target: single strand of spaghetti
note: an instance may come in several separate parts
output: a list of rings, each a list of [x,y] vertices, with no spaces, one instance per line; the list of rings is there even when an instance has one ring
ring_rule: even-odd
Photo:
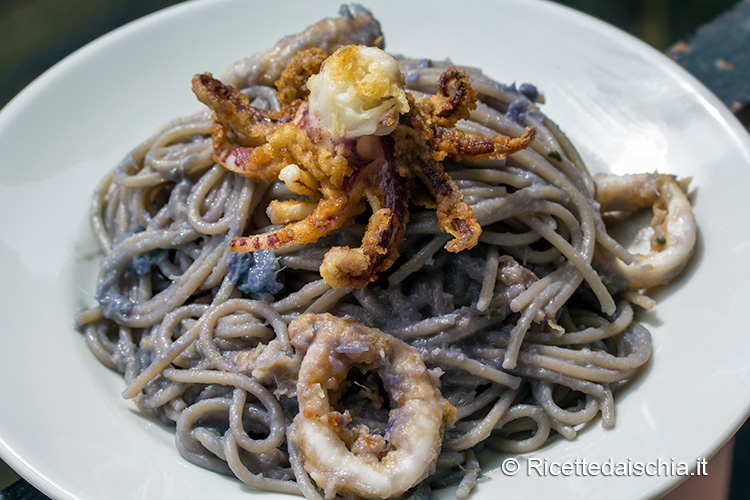
[[[485,243],[505,247],[518,247],[527,246],[541,239],[540,235],[533,231],[528,231],[521,233],[516,233],[504,232],[502,233],[489,230],[483,230],[479,238],[479,241]]]
[[[291,440],[287,439],[287,446],[289,453],[289,461],[295,476],[296,483],[303,496],[308,500],[332,500],[323,497],[318,491],[316,487],[311,480],[307,472],[304,468],[296,448]],[[337,496],[336,498],[341,498]]]
[[[444,440],[445,444],[449,449],[458,450],[463,450],[471,448],[483,441],[489,436],[497,423],[508,410],[519,391],[511,390],[506,390],[493,406],[485,417],[478,421],[471,422],[471,429],[467,432],[457,436],[449,435]]]
[[[467,401],[462,401],[461,404],[455,404],[458,419],[461,420],[472,415],[485,407],[492,402],[496,400],[505,389],[498,385],[491,385],[491,386]]]
[[[472,491],[476,488],[480,471],[480,464],[472,450],[466,450],[466,459],[462,467],[464,471],[464,476],[457,487],[455,493],[456,498],[463,500],[467,499]]]
[[[565,275],[563,285],[558,292],[555,297],[549,300],[544,309],[544,314],[548,317],[552,317],[556,316],[558,312],[572,296],[579,287],[583,281],[583,276],[579,273],[577,268],[573,268],[570,263],[566,263],[565,269],[562,270]]]
[[[314,271],[318,271],[322,263],[322,258],[310,256],[303,256],[287,255],[280,257],[279,262],[282,268],[288,268],[297,270]]]
[[[252,453],[266,453],[277,446],[269,448],[267,443],[260,440],[250,438],[243,426],[243,415],[245,415],[245,405],[247,397],[247,392],[242,389],[236,388],[233,392],[232,402],[229,411],[229,429],[232,436],[239,446]],[[251,417],[264,423],[269,426],[268,418],[264,418],[263,412],[250,406],[253,410]]]
[[[604,388],[601,384],[573,377],[537,366],[526,364],[519,358],[518,366],[514,370],[515,374],[549,382],[567,387],[573,390],[578,391],[596,398],[601,402],[605,396]]]
[[[651,353],[649,336],[643,335],[641,329],[631,329],[632,334],[630,336],[635,338],[628,339],[628,347],[633,350],[623,357],[602,351],[569,349],[556,346],[534,345],[533,348],[538,354],[564,360],[568,360],[580,363],[593,364],[598,367],[610,370],[630,370],[643,364],[647,361]]]
[[[118,193],[118,197],[122,200],[120,202],[114,205],[114,209],[112,214],[111,223],[112,233],[115,237],[127,234],[130,230],[131,218],[131,214],[126,203],[128,190],[123,190]]]
[[[609,384],[605,384],[604,387],[604,395],[600,403],[602,415],[602,427],[608,429],[614,428],[616,422],[613,392]]]
[[[117,214],[123,207],[126,209],[120,199],[124,191],[120,188],[114,185],[107,194],[104,201],[102,217],[110,241],[119,236],[119,222]],[[104,252],[108,252],[111,248],[107,248]]]
[[[191,437],[207,450],[207,451],[226,462],[227,460],[224,450],[224,436],[220,436],[215,433],[216,431],[201,427],[198,427],[191,430]]]
[[[482,312],[486,310],[493,296],[498,274],[499,262],[499,250],[495,245],[489,248],[486,259],[484,278],[476,306],[478,311]]]
[[[254,474],[247,469],[240,458],[237,440],[233,434],[227,433],[224,437],[223,442],[224,446],[223,451],[228,464],[235,476],[244,483],[262,491],[292,494],[300,494],[300,490],[295,482],[269,478],[259,474]]]
[[[521,419],[530,419],[536,423],[536,429],[531,437],[519,441],[492,436],[488,439],[488,444],[495,448],[508,452],[515,453],[526,453],[534,450],[542,446],[549,436],[550,428],[550,421],[542,408],[536,405],[524,404],[512,406],[496,425],[496,428],[500,428],[507,423]]]
[[[503,249],[507,254],[512,256],[519,260],[527,267],[530,265],[547,264],[553,263],[561,257],[561,254],[554,246],[542,251],[533,250],[528,247],[503,247]]]
[[[523,340],[531,322],[549,299],[554,296],[562,285],[560,281],[556,281],[551,283],[536,297],[532,301],[523,312],[510,334],[508,347],[503,360],[502,367],[508,370],[515,368]]]
[[[274,337],[274,331],[263,322],[259,321],[255,316],[244,314],[236,314],[221,318],[215,327],[214,336],[218,339],[232,339],[252,337],[262,340],[268,340]],[[230,320],[235,317],[239,318],[236,320]]]
[[[566,439],[570,441],[574,440],[577,436],[577,432],[574,427],[567,424],[565,424],[554,419],[547,414],[548,420],[552,429],[558,433]]]
[[[176,383],[169,383],[159,387],[155,392],[148,394],[140,393],[134,400],[135,404],[140,408],[152,409],[161,407],[167,405],[174,404],[176,399],[181,397],[188,387],[186,384]],[[178,412],[184,411],[184,402],[178,405],[182,407]]]
[[[577,425],[592,420],[599,410],[598,402],[595,398],[589,397],[586,398],[586,402],[584,407],[576,411],[571,411],[560,407],[554,400],[552,393],[552,383],[536,380],[531,383],[532,392],[537,403],[540,404],[551,417],[558,421],[568,425]]]
[[[470,168],[472,169],[466,169],[451,171],[451,176],[460,186],[461,181],[468,180],[496,185],[509,186],[519,189],[529,187],[534,183],[529,177],[520,176],[513,172],[502,169]]]
[[[233,473],[225,461],[207,453],[205,448],[192,436],[193,424],[204,414],[216,412],[228,412],[230,401],[226,398],[213,398],[200,400],[183,411],[176,423],[176,445],[180,455],[189,461],[204,468],[225,474]]]
[[[80,311],[76,313],[75,318],[75,323],[77,328],[80,328],[91,323],[102,320],[103,318],[103,314],[100,307],[96,306],[94,307],[88,308]]]
[[[229,246],[227,245],[216,250],[218,254],[216,261],[210,273],[200,285],[197,290],[209,290],[219,285],[225,278],[227,274],[227,259],[230,252]]]
[[[476,316],[471,314],[465,315],[457,320],[455,325],[429,338],[424,340],[424,346],[428,348],[440,347],[445,344],[451,344],[467,338],[482,330],[500,322],[505,315],[500,307],[497,315]]]
[[[618,306],[614,321],[603,326],[586,328],[580,331],[565,332],[561,337],[554,334],[538,332],[530,332],[527,336],[527,341],[539,344],[550,345],[581,345],[588,344],[603,339],[612,337],[624,331],[633,322],[633,309],[627,302],[621,301]]]
[[[477,360],[466,356],[462,351],[455,349],[438,349],[421,350],[420,353],[425,361],[433,366],[446,367],[450,367],[462,370],[468,373],[515,390],[519,389],[522,379],[484,364]]]
[[[332,289],[330,285],[326,284],[322,278],[308,283],[296,292],[291,293],[282,299],[275,302],[271,305],[280,313],[284,313],[300,309],[326,292]]]
[[[467,200],[499,197],[507,194],[507,188],[504,186],[490,186],[477,185],[477,186],[468,188],[459,186],[466,202]],[[468,204],[473,204],[468,201],[467,201]]]
[[[388,280],[391,285],[395,285],[400,283],[410,275],[422,268],[445,244],[448,241],[449,237],[442,234],[437,236],[417,251],[408,261],[404,263],[389,276]]]
[[[134,163],[131,158],[126,158],[115,169],[113,175],[113,181],[119,186],[132,189],[145,188],[150,188],[162,184],[168,180],[161,173],[154,171],[145,171],[141,170],[141,166]]]
[[[102,342],[101,338],[103,334],[101,330],[110,327],[105,324],[98,324],[94,323],[88,325],[83,329],[84,337],[89,348],[98,360],[107,367],[113,370],[116,370],[116,364],[112,358],[112,351],[106,348]]]
[[[94,192],[89,210],[89,218],[91,227],[97,242],[101,250],[105,252],[109,251],[112,243],[109,234],[108,226],[104,218],[104,209],[108,195],[112,186],[112,175],[110,171],[100,182],[97,186]]]
[[[351,292],[353,290],[348,287],[341,287],[337,288],[333,288],[325,292],[310,305],[304,312],[307,313],[321,313],[331,309],[334,305]]]
[[[128,383],[134,379],[137,374],[138,368],[138,362],[135,356],[135,347],[132,332],[130,328],[121,325],[118,329],[118,340],[115,355],[122,366],[117,368],[123,373],[124,380]]]
[[[352,296],[359,302],[368,314],[380,322],[385,323],[389,320],[389,316],[381,299],[368,287],[363,287],[352,292]]]
[[[433,335],[455,325],[458,318],[458,314],[454,312],[446,314],[427,318],[417,322],[408,324],[387,332],[403,340],[413,340]]]
[[[511,312],[510,306],[510,302],[524,291],[526,287],[524,284],[516,283],[497,290],[491,301],[490,300],[489,308],[498,310],[502,309],[509,313]]]

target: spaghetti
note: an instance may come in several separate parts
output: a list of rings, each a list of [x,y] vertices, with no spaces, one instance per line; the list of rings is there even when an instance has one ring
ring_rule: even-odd
[[[176,428],[177,449],[186,459],[202,467],[229,474],[256,488],[320,498],[350,493],[365,497],[343,477],[321,481],[291,433],[299,431],[299,370],[315,334],[298,322],[322,322],[334,332],[351,332],[332,342],[331,356],[349,356],[350,364],[336,372],[336,384],[326,393],[341,436],[349,436],[348,446],[372,461],[382,461],[394,445],[388,440],[397,425],[409,425],[393,417],[399,404],[393,374],[427,369],[420,383],[440,388],[432,403],[443,412],[434,427],[444,433],[434,449],[434,462],[403,489],[378,491],[379,499],[457,485],[456,496],[464,499],[476,485],[479,472],[476,451],[486,448],[521,454],[538,448],[554,435],[574,440],[580,426],[600,415],[603,427],[615,426],[614,393],[618,385],[633,378],[652,355],[649,331],[633,321],[633,302],[648,304],[647,297],[626,289],[627,281],[611,262],[632,262],[632,256],[607,233],[595,196],[596,184],[570,141],[536,106],[541,98],[535,87],[498,84],[476,69],[466,69],[480,100],[468,119],[455,124],[464,133],[521,137],[527,125],[537,131],[532,145],[501,160],[443,162],[483,230],[472,249],[450,254],[443,248],[451,237],[441,230],[433,211],[412,209],[398,260],[374,282],[360,288],[329,286],[319,274],[326,252],[333,247],[360,244],[366,223],[361,218],[313,243],[247,253],[230,253],[229,242],[240,235],[273,230],[265,211],[274,201],[299,199],[283,182],[258,181],[231,172],[214,161],[211,115],[207,112],[176,120],[138,146],[98,186],[92,204],[92,227],[104,255],[96,292],[99,306],[79,313],[77,322],[91,351],[104,365],[123,374],[127,385],[123,395]],[[382,33],[370,13],[358,7],[344,7],[339,18],[323,21],[230,68],[223,81],[242,89],[257,109],[279,110],[274,84],[294,53],[315,46],[329,53],[346,44],[382,45]],[[417,97],[434,94],[448,62],[399,58],[407,90]],[[368,350],[385,338],[390,352],[409,353],[409,364],[365,362]],[[366,345],[351,331],[369,331]],[[308,386],[305,405],[313,405]],[[308,361],[305,374],[317,368]]]

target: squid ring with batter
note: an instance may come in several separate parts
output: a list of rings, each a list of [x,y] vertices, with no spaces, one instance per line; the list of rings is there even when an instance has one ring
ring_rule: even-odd
[[[455,422],[457,410],[438,392],[436,379],[431,377],[417,350],[399,339],[373,328],[328,314],[303,314],[289,325],[290,336],[295,347],[306,351],[302,361],[297,382],[298,413],[289,431],[288,438],[299,454],[303,467],[328,498],[333,498],[337,493],[365,498],[388,498],[397,496],[419,483],[432,472],[440,452],[445,424]],[[363,425],[348,430],[349,415],[333,409],[329,396],[346,378],[348,371],[356,365],[378,373],[391,401],[388,425],[384,436],[373,434]]]

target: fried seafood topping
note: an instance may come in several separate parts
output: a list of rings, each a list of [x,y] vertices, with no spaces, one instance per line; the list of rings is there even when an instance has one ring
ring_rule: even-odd
[[[691,179],[677,179],[670,175],[654,173],[621,175],[599,174],[594,178],[596,187],[596,200],[603,215],[630,213],[643,208],[651,207],[653,215],[649,226],[641,229],[636,236],[633,245],[648,248],[647,253],[634,253],[632,262],[628,263],[615,259],[605,264],[626,278],[628,290],[647,289],[667,284],[683,270],[693,253],[697,237],[697,226],[691,204],[686,194]]]
[[[214,112],[212,135],[215,160],[229,170],[256,180],[283,181],[290,190],[305,198],[271,202],[267,212],[272,223],[284,226],[266,233],[236,238],[229,244],[232,251],[242,252],[311,243],[336,231],[369,206],[371,213],[360,248],[334,247],[325,255],[320,271],[322,278],[333,287],[362,288],[393,264],[406,231],[410,201],[436,211],[440,228],[454,237],[445,245],[448,251],[457,252],[474,247],[482,230],[462,194],[441,163],[446,158],[461,160],[500,159],[528,147],[537,133],[529,126],[520,138],[478,136],[455,129],[456,123],[476,108],[477,96],[464,69],[451,67],[440,76],[437,93],[422,99],[407,91],[397,61],[379,48],[360,45],[344,45],[327,57],[321,48],[306,48],[293,55],[276,83],[279,111],[267,111],[254,107],[243,93],[207,74],[195,75],[192,88],[198,99]]]
[[[445,426],[456,421],[456,409],[439,393],[437,376],[428,371],[417,350],[399,339],[376,329],[328,314],[313,314],[307,313],[292,321],[288,327],[292,343],[298,351],[304,353],[297,378],[297,398],[300,406],[288,433],[289,442],[296,450],[304,468],[329,499],[337,494],[377,499],[396,497],[417,484],[433,472],[441,448]],[[377,374],[387,392],[391,407],[388,413],[388,423],[384,434],[373,433],[365,424],[350,425],[355,410],[337,411],[333,406],[333,398],[354,365]]]

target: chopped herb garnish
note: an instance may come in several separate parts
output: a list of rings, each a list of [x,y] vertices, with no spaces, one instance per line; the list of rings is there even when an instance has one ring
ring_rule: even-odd
[[[504,314],[500,311],[497,309],[493,308],[488,311],[486,315],[485,314],[486,319],[499,318],[503,318]]]
[[[661,246],[663,246],[666,244],[666,240],[663,235],[659,235],[656,239],[656,243]]]
[[[547,155],[547,157],[555,160],[559,162],[563,161],[562,160],[562,157],[560,153],[556,150],[551,150]]]

